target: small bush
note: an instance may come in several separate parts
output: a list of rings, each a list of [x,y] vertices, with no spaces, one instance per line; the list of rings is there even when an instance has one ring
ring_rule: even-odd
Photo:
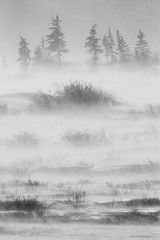
[[[121,193],[119,189],[113,189],[109,192],[109,196],[116,197],[121,195]]]
[[[160,206],[160,200],[157,198],[143,198],[139,199],[134,199],[123,201],[124,200],[120,201],[114,201],[105,203],[105,204],[108,208],[119,207],[117,208],[122,207],[135,208],[133,209],[140,207],[151,207]]]
[[[112,223],[116,223],[117,224],[130,222],[139,223],[144,223],[157,222],[158,220],[158,218],[157,213],[143,213],[142,211],[132,210],[132,211],[124,213],[115,214],[112,218]]]
[[[30,146],[34,146],[38,144],[39,142],[39,141],[36,135],[32,133],[24,132],[22,132],[14,136],[14,139],[17,144],[20,145],[27,147]]]
[[[132,116],[140,117],[140,116],[142,117],[148,115],[146,116],[155,117],[159,117],[160,115],[160,104],[148,104],[143,108],[145,109],[133,109],[135,108],[129,109],[129,114],[134,115]]]
[[[37,212],[41,211],[45,208],[44,204],[40,203],[35,196],[35,198],[33,198],[27,197],[29,198],[22,197],[24,198],[18,197],[20,198],[17,198],[11,201],[0,202],[0,209],[3,210],[9,211],[13,210],[11,211],[26,212]]]
[[[143,207],[156,206],[160,206],[160,200],[157,198],[143,198],[141,199],[135,199],[123,202],[126,207]]]
[[[95,164],[84,161],[79,161],[77,164],[77,166],[78,168],[89,169],[94,167],[94,165]]]
[[[33,187],[39,187],[41,185],[39,181],[33,181],[30,179],[26,182],[26,186]]]
[[[45,93],[41,91],[38,91],[40,92],[31,98],[31,99],[33,103],[34,106],[32,107],[36,106],[35,107],[42,110],[43,111],[48,111],[54,109],[55,105],[55,98],[50,94]]]
[[[81,203],[85,202],[86,194],[86,192],[80,189],[76,189],[68,188],[67,191],[68,200],[72,202],[74,206],[74,207],[78,207]]]
[[[75,131],[69,130],[62,138],[63,140],[76,146],[82,146],[98,144],[104,144],[109,142],[106,137],[105,131],[103,129],[100,131],[94,132],[92,133],[87,130],[81,131]]]
[[[160,115],[160,104],[154,104],[156,105],[152,104],[149,104],[147,105],[145,110],[147,114],[154,116],[156,116]]]
[[[91,183],[93,182],[88,179],[80,179],[78,183],[82,185],[86,185],[93,184]]]
[[[47,188],[47,184],[42,182],[36,181],[37,180],[34,181],[30,179],[25,183],[25,186],[33,189],[39,188],[39,187],[43,188]]]
[[[160,180],[149,180],[148,179],[141,181],[137,182],[121,184],[120,183],[116,184],[114,184],[111,182],[106,182],[108,188],[114,188],[118,189],[131,190],[142,189],[146,189],[148,190],[158,185],[160,185]]]
[[[76,81],[75,82],[71,82],[64,85],[62,89],[63,90],[58,91],[54,94],[45,93],[41,91],[31,99],[33,103],[33,107],[35,107],[41,110],[45,111],[49,111],[57,108],[58,109],[62,107],[73,106],[77,106],[79,105],[84,106],[105,105],[114,105],[118,103],[116,99],[113,95],[98,89],[97,89],[90,84],[89,84]]]
[[[105,92],[103,92],[100,90],[98,90],[92,86],[92,84],[81,83],[81,82],[76,81],[68,84],[66,84],[63,86],[63,90],[59,92],[59,96],[64,100],[70,103],[79,104],[89,105],[102,104],[114,104],[116,101],[114,97],[112,95]]]
[[[8,112],[8,108],[7,105],[4,104],[0,104],[0,114],[6,114]]]
[[[30,173],[31,168],[29,164],[27,163],[22,164],[24,165],[17,165],[15,164],[11,166],[11,172],[15,177],[17,179],[21,179],[23,178]],[[18,183],[18,181],[15,182]]]

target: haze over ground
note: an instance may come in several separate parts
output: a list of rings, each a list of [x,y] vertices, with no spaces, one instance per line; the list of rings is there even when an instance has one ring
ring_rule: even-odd
[[[108,27],[111,27],[114,34],[118,28],[133,50],[139,28],[143,30],[146,35],[146,38],[150,45],[152,51],[160,51],[160,1],[158,0],[88,0],[31,0],[0,0],[0,31],[1,35],[0,42],[0,55],[5,54],[9,65],[17,66],[16,62],[17,58],[18,44],[20,35],[24,36],[30,44],[32,55],[34,49],[40,41],[42,36],[46,36],[49,32],[51,18],[58,14],[62,20],[62,28],[65,34],[68,48],[70,51],[66,58],[66,60],[74,62],[84,62],[89,58],[84,49],[85,40],[93,24],[97,23],[97,31],[100,38],[107,32]]]

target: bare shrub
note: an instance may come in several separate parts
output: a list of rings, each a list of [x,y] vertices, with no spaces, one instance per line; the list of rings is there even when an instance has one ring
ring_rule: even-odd
[[[157,198],[143,198],[141,199],[134,199],[127,201],[123,202],[124,206],[129,207],[140,207],[144,206],[142,207],[155,206],[160,206],[160,200]]]
[[[65,187],[65,183],[61,182],[60,182],[55,185],[58,189],[63,189]]]
[[[33,108],[36,108],[43,111],[48,111],[61,108],[62,107],[72,106],[76,106],[77,107],[79,105],[84,106],[105,105],[115,105],[119,103],[116,98],[116,97],[111,94],[110,94],[99,89],[97,89],[90,84],[85,83],[76,81],[75,82],[71,82],[64,85],[62,89],[63,90],[58,91],[54,94],[49,93],[45,93],[41,91],[37,94],[31,98],[32,104],[33,102]]]
[[[77,163],[77,167],[87,169],[93,168],[94,166],[94,164],[93,163],[89,163],[85,161],[81,161]]]
[[[86,192],[84,190],[80,189],[77,188],[77,189],[68,188],[66,192],[67,192],[68,200],[69,201],[71,201],[72,202],[74,207],[78,207],[80,204],[85,202],[86,196]]]
[[[109,196],[116,197],[121,195],[121,191],[118,189],[111,189],[110,193],[109,191]]]
[[[47,183],[39,182],[41,181],[35,181],[37,180],[34,181],[30,179],[25,183],[26,188],[29,189],[36,190],[38,188],[47,188]]]
[[[81,185],[87,185],[92,184],[92,181],[88,179],[80,179],[78,183]]]
[[[16,179],[17,180],[21,179],[29,175],[31,170],[31,166],[29,162],[22,162],[21,164],[19,163],[13,164],[11,167],[11,172],[12,174]]]
[[[27,198],[23,197],[19,197],[15,199],[10,201],[0,202],[0,209],[3,210],[14,210],[20,212],[40,212],[45,208],[44,204],[38,201],[37,198],[38,197],[33,198],[29,197]]]
[[[109,152],[106,154],[106,161],[112,161],[110,162],[115,161],[120,161],[120,156],[118,156],[113,150]]]
[[[158,216],[157,212],[153,212],[152,214],[152,212],[144,213],[144,212],[133,209],[132,211],[119,213],[115,214],[112,218],[112,223],[120,224],[121,223],[146,223],[157,222],[158,220]]]
[[[146,116],[156,117],[160,116],[160,104],[148,104],[143,108],[145,109],[137,109],[133,108],[129,109],[129,114],[130,114],[137,117],[142,117],[148,115]]]
[[[98,144],[102,144],[109,143],[109,140],[107,139],[105,131],[102,129],[103,130],[92,132],[87,131],[89,130],[77,131],[69,130],[63,137],[62,135],[62,140],[63,140],[76,146],[82,146]]]
[[[59,96],[64,100],[71,103],[78,104],[90,105],[101,104],[114,104],[116,103],[116,99],[112,96],[114,95],[109,94],[98,89],[98,90],[90,84],[85,83],[76,81],[75,82],[71,82],[68,84],[66,84],[63,86],[63,90],[59,92]]]
[[[33,146],[38,145],[39,141],[38,137],[34,134],[34,133],[22,132],[16,135],[14,135],[14,140],[16,144],[27,147],[29,146]]]
[[[0,104],[0,114],[6,114],[8,112],[8,108],[6,104]]]
[[[148,104],[145,109],[145,112],[150,115],[155,116],[159,116],[160,114],[160,104]]]
[[[123,208],[121,207],[125,208],[136,209],[140,207],[151,207],[160,206],[160,200],[157,198],[148,198],[144,197],[146,198],[133,199],[129,200],[125,200],[115,201],[113,198],[113,201],[103,203],[99,203],[97,204],[104,205],[109,208]]]
[[[39,93],[33,96],[31,99],[33,103],[33,107],[36,106],[36,108],[41,109],[43,111],[47,111],[52,110],[55,106],[55,99],[51,94],[42,92],[43,91],[39,91]]]
[[[117,183],[113,184],[112,182],[106,182],[107,187],[112,189],[117,188],[115,189],[131,190],[143,189],[150,190],[148,189],[153,189],[153,187],[158,186],[160,185],[160,180],[151,180],[147,179],[142,181],[137,182],[123,183]]]

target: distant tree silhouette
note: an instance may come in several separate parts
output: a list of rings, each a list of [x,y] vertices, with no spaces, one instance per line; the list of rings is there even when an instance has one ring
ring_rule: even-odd
[[[116,45],[114,39],[114,38],[111,32],[111,29],[109,28],[107,37],[108,45],[108,51],[109,49],[108,53],[110,53],[108,55],[110,59],[110,62],[113,63],[116,61],[116,57],[115,46]]]
[[[40,46],[43,56],[44,59],[47,59],[47,55],[48,55],[46,46],[44,38],[42,36]]]
[[[19,49],[18,51],[19,57],[17,61],[19,61],[21,66],[22,70],[26,70],[28,69],[31,58],[30,57],[30,51],[28,47],[29,43],[26,42],[26,39],[21,36],[20,35]]]
[[[33,61],[35,66],[37,66],[37,67],[42,65],[44,62],[44,57],[42,49],[40,45],[36,47],[34,53]]]
[[[85,48],[88,48],[88,53],[92,55],[91,60],[93,64],[97,64],[99,60],[99,55],[103,52],[101,48],[98,43],[100,39],[95,36],[97,35],[96,28],[96,23],[95,26],[94,24],[92,28],[91,28],[89,37],[86,38]]]
[[[122,36],[120,34],[118,30],[117,31],[117,54],[118,54],[120,63],[125,63],[129,61],[131,57],[131,54],[130,49],[128,45],[124,40]]]
[[[107,64],[109,62],[110,48],[109,40],[108,39],[106,35],[107,34],[105,34],[102,40],[102,43],[104,55],[106,57],[107,61]]]
[[[150,53],[150,48],[148,43],[145,39],[145,35],[144,34],[141,30],[140,28],[139,33],[137,36],[137,40],[135,48],[135,57],[136,61],[142,63],[146,63],[149,59],[151,52]]]
[[[67,53],[69,51],[66,48],[66,41],[64,39],[64,34],[61,29],[61,19],[60,21],[59,16],[56,16],[56,18],[51,20],[53,21],[51,22],[52,26],[51,28],[50,26],[50,30],[52,30],[52,33],[49,35],[47,35],[47,39],[46,40],[48,44],[48,48],[49,53],[53,54],[53,58],[55,58],[56,62],[60,65],[62,61],[62,55]]]

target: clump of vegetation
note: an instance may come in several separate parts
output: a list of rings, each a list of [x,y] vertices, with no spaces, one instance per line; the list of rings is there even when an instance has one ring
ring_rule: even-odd
[[[58,109],[62,107],[73,106],[85,106],[106,105],[113,105],[118,104],[117,100],[113,95],[96,88],[91,84],[75,81],[76,82],[72,82],[65,84],[62,89],[62,90],[58,91],[54,94],[49,93],[45,93],[41,91],[36,95],[32,98],[33,106],[34,106],[39,109],[45,111],[51,110]]]
[[[27,147],[32,146],[38,145],[39,141],[38,137],[33,133],[23,132],[20,133],[16,135],[14,135],[14,139],[16,144]]]
[[[87,185],[92,184],[92,181],[88,179],[80,179],[78,183],[82,185]]]
[[[136,108],[129,109],[129,114],[131,114],[137,117],[144,116],[145,116],[158,117],[160,116],[160,104],[148,104],[143,108],[145,109],[134,109]]]
[[[94,167],[94,165],[95,164],[84,161],[79,161],[77,164],[77,166],[78,168],[89,169]]]
[[[79,81],[75,81],[68,84],[65,84],[62,91],[59,92],[59,96],[66,101],[71,103],[78,104],[90,105],[103,104],[115,104],[116,102],[115,98],[112,95],[102,91],[102,90],[97,89],[90,84],[78,82]]]
[[[31,99],[33,103],[33,108],[35,107],[40,110],[43,111],[49,111],[54,109],[56,105],[56,101],[55,97],[48,93],[45,93],[41,91],[39,91],[38,94],[34,95]]]
[[[37,197],[33,198],[27,197],[29,198],[21,197],[23,198],[19,197],[11,201],[8,201],[0,202],[0,209],[3,210],[10,211],[27,212],[42,212],[42,211],[45,207],[45,205],[37,200]]]
[[[65,183],[61,182],[58,183],[54,186],[57,187],[59,189],[63,189],[65,187]]]
[[[111,189],[110,193],[109,191],[109,196],[116,197],[121,195],[121,193],[119,189]]]
[[[159,116],[160,114],[160,104],[149,104],[147,105],[145,110],[147,114],[154,116]]]
[[[103,129],[100,131],[96,131],[92,133],[87,130],[80,131],[76,131],[70,130],[62,137],[63,140],[76,146],[82,146],[98,144],[102,144],[109,143],[109,140],[107,139],[105,131]]]
[[[125,212],[113,215],[113,217],[109,220],[113,221],[111,222],[116,224],[132,222],[137,223],[144,223],[157,222],[158,220],[158,214],[156,213],[145,213],[141,211],[133,210],[129,212]]]
[[[102,203],[102,205],[104,205],[108,207],[108,208],[121,207],[137,208],[138,207],[147,207],[160,206],[160,200],[157,198],[143,198],[139,199],[133,199],[125,201],[121,200],[122,201],[116,201],[114,200],[110,202]]]
[[[24,162],[23,165],[17,165],[15,164],[11,166],[11,173],[15,176],[16,180],[16,185],[17,185],[19,181],[18,180],[23,178],[29,174],[31,170],[31,166],[28,164],[30,163]]]
[[[130,189],[128,190],[141,189],[148,189],[146,190],[153,188],[155,186],[160,185],[160,180],[149,180],[148,179],[141,181],[137,182],[123,183],[125,184],[118,183],[114,184],[111,182],[106,182],[108,188],[124,189],[126,190]]]
[[[80,189],[76,189],[68,188],[67,191],[68,201],[71,201],[72,202],[74,207],[77,207],[81,204],[85,202],[86,196],[86,192],[84,190]]]
[[[6,104],[0,104],[0,114],[6,114],[8,112],[8,108]]]
[[[33,181],[33,180],[29,179],[25,184],[26,187],[31,188],[36,190],[36,189],[41,187],[42,188],[47,188],[47,184],[39,181],[35,181],[37,180]]]
[[[33,187],[34,186],[35,187],[39,187],[40,186],[40,182],[35,180],[36,181],[32,181],[30,178],[26,183],[26,186]]]
[[[141,207],[156,206],[160,206],[160,200],[157,198],[144,198],[140,199],[133,199],[128,201],[124,201],[123,204],[124,205],[127,207]]]

